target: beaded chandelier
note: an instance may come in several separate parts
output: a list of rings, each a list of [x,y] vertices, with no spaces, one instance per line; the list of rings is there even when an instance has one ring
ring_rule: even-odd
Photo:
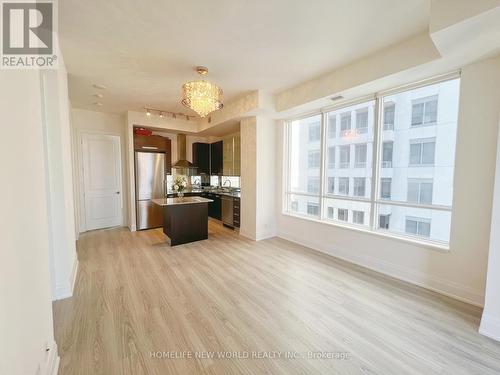
[[[198,81],[193,81],[185,83],[182,87],[182,104],[198,113],[202,118],[207,116],[211,112],[221,109],[223,107],[222,98],[223,91],[216,85],[204,80],[200,80]],[[208,69],[200,66],[195,69],[201,75],[205,75],[208,73]]]

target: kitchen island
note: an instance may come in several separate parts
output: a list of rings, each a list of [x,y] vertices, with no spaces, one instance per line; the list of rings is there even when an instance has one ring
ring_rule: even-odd
[[[213,200],[197,196],[191,197],[183,197],[152,199],[153,203],[163,207],[163,232],[169,239],[171,246],[207,239],[208,237],[208,203]]]

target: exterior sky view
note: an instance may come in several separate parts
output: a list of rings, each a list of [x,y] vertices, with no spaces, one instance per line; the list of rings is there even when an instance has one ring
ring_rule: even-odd
[[[454,79],[381,97],[377,99],[342,108],[294,121],[288,123],[288,148],[289,162],[286,212],[331,222],[358,226],[378,231],[388,231],[396,234],[445,243],[449,241],[453,190],[453,180],[458,111],[459,79]],[[376,126],[375,109],[378,104],[381,112],[380,123]],[[378,143],[374,145],[376,127],[379,131]],[[374,146],[379,159],[374,163]]]

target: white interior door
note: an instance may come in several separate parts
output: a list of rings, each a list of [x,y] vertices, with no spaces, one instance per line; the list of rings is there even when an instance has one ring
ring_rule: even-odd
[[[86,229],[90,230],[109,227],[118,226],[122,224],[122,187],[121,164],[120,136],[111,135],[88,134],[82,134],[82,148],[85,218]]]

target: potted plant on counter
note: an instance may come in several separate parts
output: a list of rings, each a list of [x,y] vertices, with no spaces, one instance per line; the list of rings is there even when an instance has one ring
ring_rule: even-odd
[[[185,176],[179,176],[175,177],[172,187],[173,191],[176,193],[178,197],[183,197],[184,195],[184,191],[187,187],[187,180]]]

